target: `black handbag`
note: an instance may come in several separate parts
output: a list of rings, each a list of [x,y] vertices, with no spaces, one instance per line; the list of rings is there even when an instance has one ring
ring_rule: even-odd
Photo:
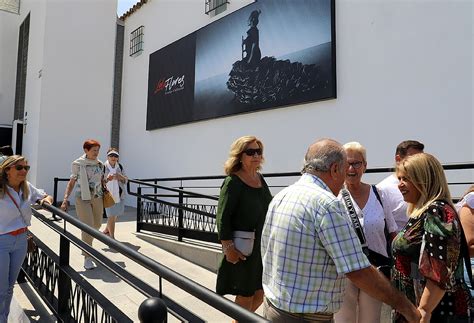
[[[391,275],[391,270],[393,263],[392,259],[384,256],[376,252],[369,249],[369,253],[367,257],[370,263],[374,266],[380,271],[389,279],[390,279]]]

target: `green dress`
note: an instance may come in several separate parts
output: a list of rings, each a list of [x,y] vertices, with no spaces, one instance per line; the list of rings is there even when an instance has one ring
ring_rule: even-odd
[[[221,295],[229,294],[245,296],[252,296],[257,289],[262,289],[262,264],[260,247],[260,243],[263,226],[268,206],[272,198],[271,194],[267,185],[262,177],[262,188],[254,188],[247,185],[236,175],[229,175],[225,180],[221,188],[217,213],[217,224],[219,240],[232,240],[232,232],[236,230],[247,231],[256,231],[256,237],[252,254],[246,257],[246,261],[240,261],[236,264],[229,263],[224,256],[219,267],[217,277],[216,292]]]

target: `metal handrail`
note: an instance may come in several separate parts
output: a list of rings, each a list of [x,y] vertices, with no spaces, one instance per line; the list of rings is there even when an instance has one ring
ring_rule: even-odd
[[[86,233],[101,241],[127,257],[165,279],[171,283],[215,308],[235,319],[244,321],[261,322],[267,322],[269,321],[256,314],[248,311],[238,305],[215,293],[203,286],[176,272],[146,256],[119,242],[105,235],[101,234],[96,230],[58,208],[50,205],[45,204],[43,208],[57,215]]]
[[[147,183],[147,182],[139,180],[131,179],[130,178],[127,182],[127,187],[129,194],[130,192],[130,183],[133,183],[138,184],[143,186],[147,186],[151,188],[164,189],[170,191],[179,193],[184,194],[186,194],[185,197],[198,197],[207,198],[213,200],[218,200],[218,198],[214,196],[193,192],[188,191],[181,189],[172,188],[156,184]]]

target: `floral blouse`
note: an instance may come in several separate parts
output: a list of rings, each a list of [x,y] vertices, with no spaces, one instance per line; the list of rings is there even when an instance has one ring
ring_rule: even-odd
[[[450,205],[442,201],[434,201],[421,216],[410,219],[402,231],[395,238],[392,245],[395,264],[392,277],[392,281],[395,287],[406,295],[414,305],[418,306],[427,279],[429,279],[446,292],[438,305],[432,313],[432,322],[468,322],[470,294],[463,278],[463,256],[461,252],[461,225],[457,213]],[[407,322],[399,313],[395,312],[392,322]]]
[[[86,170],[89,186],[90,194],[91,192],[91,197],[98,198],[103,197],[102,183],[102,179],[104,174],[103,165],[104,164],[100,163],[96,165],[87,165]],[[77,188],[75,194],[75,198],[81,198],[80,175],[79,166],[75,164],[72,164],[72,173],[70,177],[76,180],[76,184]]]

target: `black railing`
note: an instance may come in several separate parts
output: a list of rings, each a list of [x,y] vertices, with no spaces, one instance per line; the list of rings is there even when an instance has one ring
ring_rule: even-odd
[[[38,247],[35,251],[29,252],[23,266],[20,281],[26,279],[31,283],[47,305],[61,322],[133,322],[120,309],[90,284],[69,265],[71,243],[88,254],[106,269],[112,272],[128,284],[147,297],[159,297],[164,301],[168,309],[168,313],[183,322],[205,322],[202,318],[191,312],[165,295],[161,288],[161,280],[164,279],[216,309],[235,319],[243,321],[268,322],[261,317],[248,311],[197,283],[179,274],[142,254],[86,225],[76,218],[53,206],[45,205],[45,209],[60,217],[64,222],[62,227],[48,219],[41,213],[33,208],[33,215],[60,236],[59,256],[35,236],[34,240]],[[143,267],[159,276],[158,290],[136,277],[114,262],[67,231],[67,224],[72,225],[92,236]]]
[[[137,232],[144,230],[163,233],[176,236],[180,242],[185,238],[218,243],[215,221],[216,205],[218,197],[184,190],[181,186],[179,189],[156,184],[143,181],[129,179],[127,186],[128,193],[133,196],[137,197]],[[178,194],[157,194],[161,191],[176,193]],[[131,189],[132,184],[137,186],[136,192]],[[143,192],[143,190],[154,191],[149,193]]]
[[[136,227],[137,233],[143,230],[176,236],[180,242],[185,238],[216,243],[218,242],[217,236],[216,219],[217,203],[220,185],[225,177],[223,174],[215,176],[198,176],[138,179],[129,180],[127,188],[129,194],[136,197],[137,222]],[[474,163],[444,164],[443,166],[447,175],[454,201],[458,199],[467,186],[474,183]],[[300,176],[300,172],[285,172],[283,173],[265,173],[265,177],[273,194],[292,183]],[[388,167],[367,168],[366,173],[368,177],[387,175],[393,172],[394,168]],[[55,177],[55,193],[57,193],[57,185],[59,181],[69,181],[65,178],[61,179]],[[382,178],[375,181],[373,177],[372,182],[376,182]]]

